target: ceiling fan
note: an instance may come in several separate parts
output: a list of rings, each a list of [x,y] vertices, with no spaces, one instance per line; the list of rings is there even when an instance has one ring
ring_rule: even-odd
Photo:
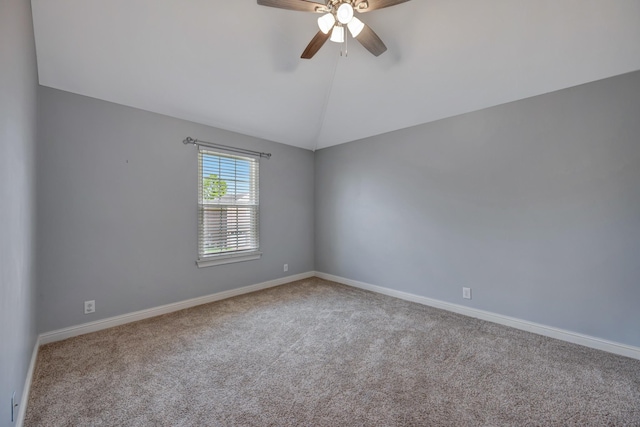
[[[311,59],[325,43],[329,39],[334,42],[341,43],[346,41],[345,26],[352,36],[374,55],[378,56],[385,52],[387,48],[375,32],[367,25],[354,16],[354,10],[363,13],[392,6],[403,3],[410,0],[328,0],[322,3],[306,0],[256,0],[259,5],[298,11],[318,13],[323,14],[318,20],[319,31],[314,37],[301,55],[302,59]]]

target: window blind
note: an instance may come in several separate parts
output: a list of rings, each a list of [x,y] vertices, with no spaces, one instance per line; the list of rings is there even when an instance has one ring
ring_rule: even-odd
[[[259,250],[259,188],[258,175],[259,162],[257,158],[233,155],[209,150],[199,147],[199,159],[199,260],[211,259],[217,256],[238,254]]]

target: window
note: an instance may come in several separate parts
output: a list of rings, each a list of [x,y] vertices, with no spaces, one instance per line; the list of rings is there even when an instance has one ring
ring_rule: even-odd
[[[225,154],[208,150],[201,147],[198,155],[199,171],[199,195],[198,266],[203,267],[260,258],[259,245],[259,220],[258,173],[259,163],[257,158]]]

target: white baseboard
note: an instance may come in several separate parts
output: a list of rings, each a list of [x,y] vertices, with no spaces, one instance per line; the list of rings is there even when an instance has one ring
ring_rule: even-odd
[[[24,384],[23,391],[21,399],[19,403],[18,412],[15,423],[16,427],[22,427],[24,422],[29,395],[33,377],[36,362],[40,344],[39,336],[34,345],[30,362]]]
[[[610,341],[574,332],[494,313],[416,295],[379,286],[369,284],[321,272],[315,272],[316,276],[323,279],[366,290],[433,307],[480,319],[526,331],[576,344],[640,360],[640,348]]]
[[[39,344],[46,344],[89,333],[169,313],[192,307],[217,301],[248,293],[273,287],[314,276],[315,272],[306,272],[236,289],[216,293],[175,303],[108,318],[75,326],[65,328],[41,334],[39,338]]]

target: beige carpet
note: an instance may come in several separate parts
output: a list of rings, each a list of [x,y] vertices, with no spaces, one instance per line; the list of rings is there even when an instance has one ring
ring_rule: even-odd
[[[314,278],[43,346],[40,350],[26,416],[26,426],[466,426],[640,426],[640,361],[629,359]]]

